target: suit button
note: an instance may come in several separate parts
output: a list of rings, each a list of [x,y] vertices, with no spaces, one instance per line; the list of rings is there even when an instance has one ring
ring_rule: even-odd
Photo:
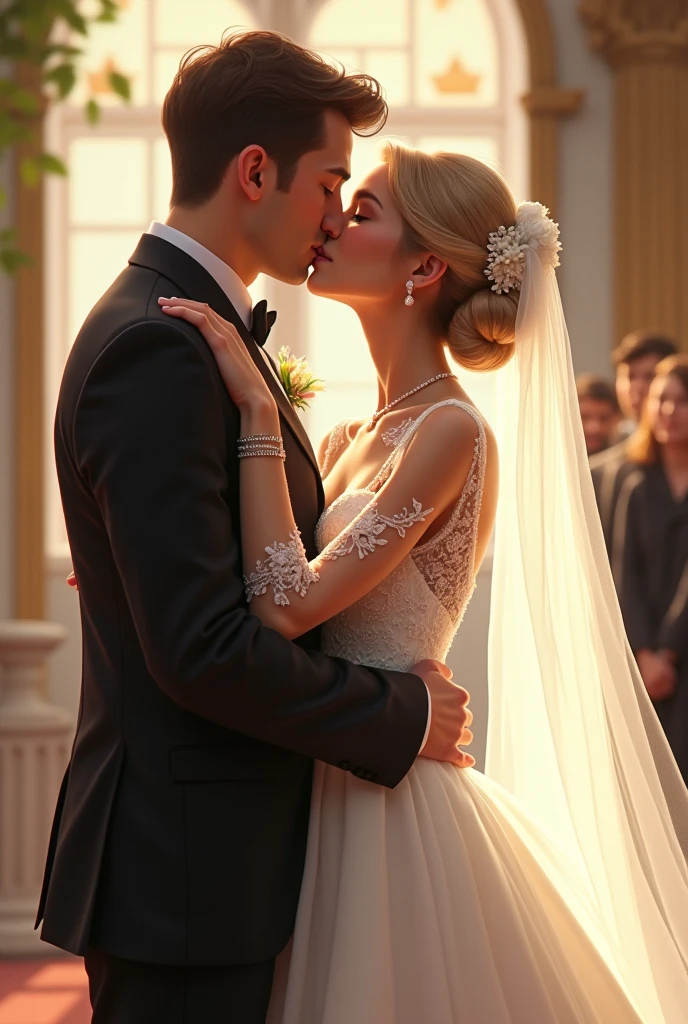
[[[340,762],[338,766],[341,769],[345,771],[349,771],[351,767],[351,765],[349,761],[345,760],[341,762]]]
[[[375,773],[369,770],[366,770],[363,776],[363,778],[367,781],[372,781],[375,777]]]
[[[365,769],[361,767],[358,767],[352,770],[354,775],[360,778],[363,778],[365,774]]]

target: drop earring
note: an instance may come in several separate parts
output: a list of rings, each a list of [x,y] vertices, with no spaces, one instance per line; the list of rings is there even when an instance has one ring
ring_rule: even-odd
[[[414,299],[412,293],[414,286],[413,280],[409,279],[406,283],[407,294],[404,300],[405,305],[411,307],[414,303]]]

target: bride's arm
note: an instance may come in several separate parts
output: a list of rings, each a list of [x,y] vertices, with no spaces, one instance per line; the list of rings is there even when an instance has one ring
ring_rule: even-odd
[[[420,540],[428,526],[457,500],[470,468],[477,429],[471,417],[451,405],[432,414],[433,430],[420,430],[390,477],[350,526],[309,563],[306,558],[294,520],[283,462],[274,456],[242,458],[240,497],[243,559],[252,611],[266,624],[289,638],[299,636],[353,604],[386,578]],[[279,415],[273,398],[234,328],[202,305],[176,300],[173,315],[182,316],[198,326],[214,352],[224,381],[241,412],[242,435],[280,435]]]

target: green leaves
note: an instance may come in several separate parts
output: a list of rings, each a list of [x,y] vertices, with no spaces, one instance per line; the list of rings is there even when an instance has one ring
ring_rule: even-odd
[[[0,266],[7,274],[14,274],[21,266],[30,266],[33,262],[30,256],[18,249],[15,244],[15,238],[16,234],[13,228],[7,228],[0,231]]]
[[[56,66],[47,71],[43,76],[43,82],[48,83],[55,84],[57,88],[58,98],[61,100],[67,97],[74,87],[76,83],[76,72],[73,64],[65,63]]]
[[[77,4],[69,0],[65,0],[55,4],[61,18],[75,31],[83,36],[87,36],[88,32],[87,20],[83,17],[77,8]]]
[[[64,163],[57,157],[51,154],[43,153],[35,157],[27,157],[22,160],[20,164],[20,176],[23,183],[29,187],[35,187],[38,183],[42,173],[46,172],[65,176],[67,173],[67,169]]]
[[[12,88],[6,92],[8,105],[16,111],[27,116],[34,116],[38,114],[40,109],[40,105],[37,97],[31,91],[12,84]],[[0,82],[0,86],[8,83]]]
[[[116,21],[119,12],[116,0],[101,0],[101,13],[94,19],[99,22],[112,22]]]
[[[110,71],[108,75],[108,82],[114,93],[128,103],[131,101],[131,88],[129,80],[125,76],[118,72],[114,71]]]
[[[48,153],[43,153],[36,159],[41,171],[62,176],[67,176],[67,170],[66,166],[60,158]]]
[[[23,184],[29,187],[36,187],[40,178],[40,169],[36,160],[28,157],[21,160],[19,168],[20,177]]]
[[[89,99],[85,106],[85,112],[88,123],[93,126],[93,125],[97,124],[100,119],[100,108],[94,99]]]
[[[32,139],[47,101],[58,102],[67,98],[76,87],[78,59],[83,56],[84,47],[73,44],[76,36],[87,37],[94,23],[115,22],[121,13],[117,0],[92,0],[86,5],[80,0],[0,0],[0,60],[8,61],[8,69],[0,73],[0,162],[6,156],[9,148]],[[19,165],[20,180],[27,187],[37,187],[44,173],[65,175],[68,171],[61,159],[50,153],[24,156]],[[13,228],[0,229],[0,269],[13,274],[20,267],[31,263],[29,256],[18,249]],[[108,63],[102,69],[111,92],[125,102],[131,102],[131,86],[128,78]],[[86,100],[84,111],[87,122],[92,125],[98,124],[101,111],[94,94]],[[15,80],[13,62],[21,62],[30,74],[22,75],[22,85]],[[6,205],[7,197],[0,187],[0,210]],[[28,85],[35,78],[37,85]]]
[[[83,50],[73,46],[62,44],[53,44],[44,48],[42,52],[42,59],[44,63],[54,56],[59,56],[67,58],[72,58],[77,57],[83,54]]]

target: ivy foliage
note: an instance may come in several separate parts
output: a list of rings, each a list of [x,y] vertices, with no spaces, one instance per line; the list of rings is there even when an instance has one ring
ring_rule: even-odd
[[[7,159],[13,146],[32,141],[39,136],[42,117],[49,105],[67,99],[77,83],[83,47],[94,24],[117,21],[120,11],[116,0],[0,0],[0,163]],[[19,168],[20,179],[27,187],[37,187],[44,173],[66,175],[67,167],[55,154],[39,152],[22,158]],[[0,269],[13,274],[20,266],[31,263],[31,256],[16,247],[16,232],[10,225],[0,229]],[[107,83],[111,92],[126,102],[131,102],[130,81],[115,69],[107,71]],[[100,108],[94,96],[89,95],[85,104],[85,116],[89,124],[96,124],[100,116]],[[0,185],[0,211],[7,204],[7,195]],[[19,77],[16,73],[17,65],[24,65],[31,74]],[[27,79],[33,84],[26,86]]]

